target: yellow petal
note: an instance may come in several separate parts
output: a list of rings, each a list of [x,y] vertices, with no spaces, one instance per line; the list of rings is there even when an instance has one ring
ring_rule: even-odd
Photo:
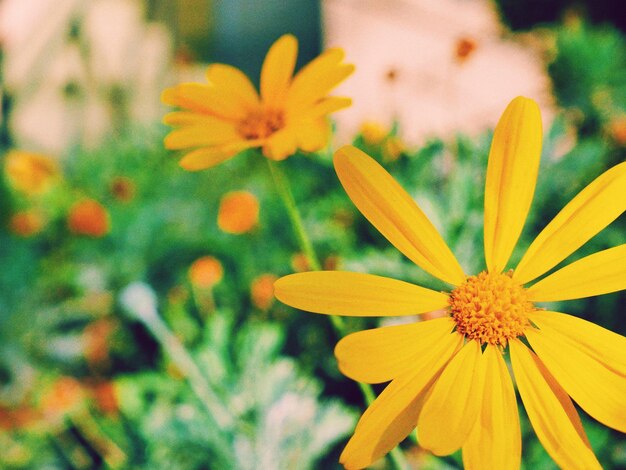
[[[258,107],[260,103],[258,95],[253,85],[247,76],[240,70],[227,64],[213,64],[208,66],[206,75],[209,82],[215,85],[220,92],[227,94],[240,101],[241,105],[249,109]]]
[[[254,146],[254,141],[243,141],[237,143],[226,145],[198,149],[185,155],[178,164],[187,171],[197,171],[206,169],[214,166],[234,156],[247,148]]]
[[[418,421],[418,440],[421,446],[431,451],[436,455],[448,455],[460,448],[466,441],[476,421],[480,408],[484,376],[481,361],[482,354],[480,344],[476,341],[469,341],[455,356],[445,368],[433,388],[425,402]]]
[[[340,340],[335,349],[335,355],[338,361],[338,367],[343,374],[357,381],[369,383],[380,383],[389,381],[409,370],[427,354],[429,350],[445,339],[451,332],[455,323],[448,317],[402,325],[385,327],[362,331],[351,334]]]
[[[565,392],[551,375],[537,356],[518,340],[514,339],[509,342],[513,370],[521,397],[529,418],[537,436],[548,453],[561,468],[588,470],[601,468],[591,448],[577,413],[571,401]]]
[[[296,61],[298,45],[297,39],[293,35],[287,34],[280,37],[270,48],[267,54],[262,67],[260,82],[261,97],[265,104],[277,107],[281,105],[286,96],[287,90],[291,81]]]
[[[294,78],[292,85],[289,90],[287,102],[286,104],[288,113],[295,114],[303,113],[318,101],[323,98],[334,88],[354,72],[354,66],[351,64],[341,64],[345,54],[342,49],[334,48],[325,51],[318,57],[305,66]]]
[[[183,83],[171,88],[165,89],[161,95],[161,100],[166,104],[183,108],[196,112],[208,114],[231,120],[239,120],[245,117],[247,113],[246,109],[242,107],[240,101],[236,100],[231,96],[220,92],[215,86],[195,83]]]
[[[321,271],[292,274],[281,278],[274,284],[274,293],[277,299],[286,304],[299,309],[316,313],[335,315],[356,316],[390,316],[413,315],[444,308],[448,305],[448,295],[401,281],[374,275],[340,271]]]
[[[619,246],[598,252],[570,264],[559,270],[535,284],[528,289],[529,299],[533,301],[552,301],[576,299],[614,292],[626,289],[626,243]]]
[[[166,114],[163,119],[163,124],[174,127],[201,125],[209,125],[215,122],[215,116],[193,112],[183,111],[174,111]]]
[[[334,163],[336,171],[341,182],[352,201],[365,217],[402,253],[427,272],[453,285],[457,285],[465,281],[465,274],[450,250],[435,228],[415,202],[393,178],[376,162],[363,152],[351,146],[345,146],[335,153]]]
[[[188,126],[173,130],[164,138],[164,144],[167,149],[174,150],[202,146],[207,146],[221,144],[241,139],[232,123],[221,120],[217,118],[213,118],[211,124]]]
[[[562,339],[569,342],[573,346],[577,347],[616,373],[626,378],[626,338],[593,323],[574,316],[556,312],[538,310],[529,315],[529,319],[541,329],[550,331],[552,335],[557,335]]]
[[[524,284],[540,276],[549,270],[572,253],[623,213],[626,207],[626,161],[608,170],[593,181],[568,203],[534,240],[515,270],[514,277],[520,284]]]
[[[597,420],[610,427],[626,433],[626,375],[617,373],[606,365],[611,361],[612,357],[607,357],[602,360],[587,353],[584,347],[579,347],[569,339],[560,333],[558,329],[552,329],[544,323],[543,328],[539,330],[529,327],[525,334],[531,346],[550,372],[564,389],[580,407]],[[578,336],[582,337],[587,329],[583,327],[578,330]],[[622,348],[622,357],[626,350]]]
[[[302,114],[301,119],[314,119],[321,118],[341,109],[351,106],[352,102],[351,98],[341,97],[329,97],[319,101],[314,105],[307,109],[305,113]]]
[[[331,129],[330,122],[326,119],[307,120],[297,126],[296,131],[298,147],[307,152],[314,152],[324,148],[327,144],[331,136]]]
[[[444,308],[448,305],[448,295],[402,281],[369,274],[338,271],[321,271],[294,274],[283,277],[275,283],[275,296],[284,303],[300,309],[323,314],[354,316],[393,316],[414,315]]]
[[[263,154],[269,159],[277,161],[283,160],[295,154],[297,150],[297,137],[294,128],[284,128],[276,132],[266,139],[263,148]]]
[[[414,364],[414,368],[391,382],[361,417],[356,427],[355,432],[340,457],[340,462],[348,469],[359,469],[367,467],[390,451],[412,431],[416,424],[425,396],[442,369],[461,345],[462,339],[461,335],[451,334],[430,349]]]
[[[499,121],[494,133],[489,157],[485,188],[484,215],[484,243],[487,268],[491,272],[502,272],[505,268],[522,230],[533,198],[541,154],[542,136],[542,126],[539,108],[533,100],[518,96],[509,104]]]
[[[479,417],[463,448],[463,462],[465,470],[480,470],[484,469],[515,470],[519,469],[521,457],[521,437],[518,408],[514,390],[510,375],[501,353],[495,346],[488,345],[483,355],[485,374],[482,402]]]

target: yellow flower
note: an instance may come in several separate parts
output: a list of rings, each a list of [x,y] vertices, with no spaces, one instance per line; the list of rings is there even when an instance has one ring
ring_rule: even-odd
[[[250,81],[239,69],[223,64],[211,64],[206,73],[208,84],[184,83],[165,90],[161,100],[166,104],[185,109],[165,115],[164,122],[176,128],[164,139],[167,149],[193,149],[183,157],[180,164],[185,170],[194,171],[209,168],[230,158],[248,148],[261,147],[264,155],[271,160],[282,160],[295,153],[298,148],[308,152],[317,151],[325,146],[330,136],[328,114],[351,105],[349,98],[327,96],[329,92],[353,72],[355,66],[342,63],[344,52],[340,49],[329,49],[311,62],[292,78],[296,61],[298,43],[293,35],[284,35],[271,46],[262,66],[259,95]]]
[[[5,173],[8,181],[12,187],[28,195],[38,195],[46,192],[53,184],[60,174],[59,166],[54,160],[47,156],[30,152],[18,150],[12,150],[6,155],[5,162]]]
[[[571,399],[596,420],[610,427],[626,433],[626,338],[579,318],[534,307],[534,302],[577,299],[626,289],[626,243],[580,259],[535,282],[624,212],[626,205],[626,162],[613,167],[584,188],[538,235],[514,270],[505,271],[530,207],[539,166],[542,135],[540,112],[535,102],[519,96],[507,107],[495,130],[486,176],[484,235],[486,270],[474,276],[467,276],[438,232],[413,200],[383,168],[365,154],[349,146],[335,154],[335,168],[348,195],[363,214],[396,248],[427,272],[453,286],[449,293],[433,291],[407,282],[361,273],[339,272],[308,272],[283,277],[275,284],[275,296],[290,306],[319,313],[358,316],[411,315],[446,309],[449,313],[443,318],[358,332],[341,339],[335,350],[341,372],[356,380],[369,383],[391,382],[364,414],[340,459],[347,469],[366,467],[392,449],[417,426],[419,444],[437,455],[447,455],[461,448],[466,469],[516,469],[521,463],[521,437],[515,391],[502,354],[508,350],[520,395],[537,436],[556,463],[563,468],[600,468]]]

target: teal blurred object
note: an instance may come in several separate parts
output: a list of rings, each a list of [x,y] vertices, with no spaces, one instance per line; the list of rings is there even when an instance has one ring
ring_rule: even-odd
[[[257,83],[263,59],[271,44],[282,34],[291,33],[299,39],[298,68],[319,54],[321,46],[321,9],[319,0],[267,0],[260,2],[253,0],[214,0],[213,5],[213,30],[207,46],[211,48],[211,60],[233,65],[241,69]]]

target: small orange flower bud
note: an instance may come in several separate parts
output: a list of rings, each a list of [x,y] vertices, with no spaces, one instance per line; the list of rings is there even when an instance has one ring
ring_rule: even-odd
[[[45,415],[50,418],[56,418],[62,415],[70,412],[77,408],[82,403],[85,398],[85,394],[81,384],[75,378],[65,376],[58,379],[49,387],[41,398],[40,403],[40,408]]]
[[[107,211],[101,204],[94,200],[90,199],[86,199],[75,203],[71,208],[67,220],[69,230],[78,235],[84,235],[94,237],[101,237],[107,234],[110,229],[109,215]]]
[[[195,287],[208,289],[220,282],[223,276],[223,267],[219,260],[211,256],[205,256],[196,260],[189,268],[188,275],[191,282]]]
[[[109,381],[96,382],[90,386],[90,390],[91,394],[94,399],[96,404],[101,412],[107,415],[115,415],[119,410],[118,398],[114,382]]]
[[[458,62],[463,63],[473,54],[477,47],[476,41],[471,38],[467,37],[463,37],[458,39],[455,45],[455,57]]]
[[[292,255],[291,260],[291,265],[295,273],[296,272],[303,272],[310,271],[311,269],[309,262],[305,254],[301,252],[299,252]]]
[[[609,133],[612,138],[618,145],[622,146],[626,146],[626,115],[623,115],[616,118],[611,121],[609,125]]]
[[[279,278],[272,274],[263,274],[254,279],[251,284],[251,298],[253,305],[262,310],[268,310],[274,302],[274,282]]]
[[[380,145],[387,136],[389,132],[385,127],[380,124],[376,122],[370,121],[366,121],[362,123],[360,129],[360,133],[362,137],[364,142],[368,145],[373,146]]]
[[[40,213],[33,210],[28,210],[26,211],[22,211],[15,214],[10,218],[9,227],[12,233],[21,237],[30,237],[40,232],[44,225],[44,220]]]
[[[257,198],[252,193],[245,191],[234,191],[226,194],[221,198],[218,214],[218,225],[221,230],[228,233],[237,234],[245,233],[251,230],[258,224],[259,214],[259,203]]]
[[[83,349],[83,353],[87,362],[92,366],[96,366],[108,360],[109,356],[109,343],[111,335],[115,329],[115,324],[109,319],[104,318],[95,321],[86,326],[83,331],[82,337]]]
[[[17,190],[31,196],[41,194],[47,191],[51,186],[60,173],[57,162],[47,156],[34,153],[17,150],[12,150],[5,156],[5,173],[9,184]]]
[[[340,256],[334,255],[330,255],[324,260],[323,265],[323,269],[326,270],[337,270],[339,267],[341,260]]]
[[[130,202],[134,198],[135,194],[136,188],[135,184],[131,178],[120,176],[115,178],[111,181],[110,188],[111,193],[118,201],[123,202]]]

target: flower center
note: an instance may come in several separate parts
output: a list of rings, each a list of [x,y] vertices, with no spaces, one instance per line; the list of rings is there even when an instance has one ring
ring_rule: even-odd
[[[457,325],[457,332],[471,339],[495,345],[506,346],[508,340],[522,335],[524,328],[529,325],[528,314],[536,309],[529,300],[525,289],[513,281],[510,274],[490,273],[484,271],[479,274],[468,278],[465,282],[453,290],[450,295],[450,301],[451,314]]]
[[[249,140],[269,137],[270,135],[284,127],[284,116],[282,110],[270,109],[263,109],[250,112],[238,125],[237,130],[244,138]]]

